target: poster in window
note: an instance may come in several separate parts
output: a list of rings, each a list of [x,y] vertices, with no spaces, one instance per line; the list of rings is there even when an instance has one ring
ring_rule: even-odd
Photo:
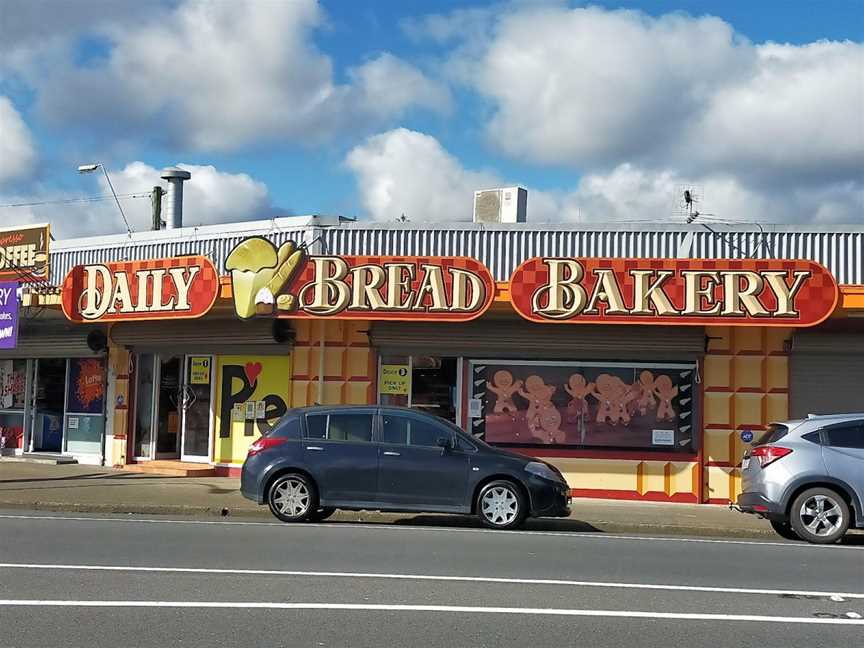
[[[103,360],[98,358],[79,359],[70,360],[69,380],[67,387],[67,411],[71,413],[88,414],[99,414],[103,412],[105,388],[105,368]]]
[[[695,367],[691,365],[594,363],[559,363],[537,364],[514,361],[472,363],[473,400],[480,400],[480,414],[469,421],[472,433],[493,444],[533,446],[537,445],[595,447],[653,448],[667,450],[692,451]]]
[[[25,401],[26,369],[26,360],[13,360],[0,360],[0,410],[23,410]]]

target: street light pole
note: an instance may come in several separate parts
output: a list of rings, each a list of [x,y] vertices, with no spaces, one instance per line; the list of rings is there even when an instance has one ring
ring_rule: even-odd
[[[93,172],[100,168],[101,168],[105,176],[117,206],[127,230],[128,237],[132,237],[132,230],[123,210],[106,169],[103,164],[99,163],[94,164],[82,165],[78,167],[78,172],[84,174]]]

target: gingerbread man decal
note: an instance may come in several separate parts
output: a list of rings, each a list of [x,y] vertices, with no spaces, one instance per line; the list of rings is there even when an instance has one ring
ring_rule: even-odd
[[[523,381],[519,380],[514,382],[512,374],[508,371],[504,370],[500,370],[494,373],[492,382],[487,382],[487,388],[496,395],[496,402],[493,409],[494,413],[500,413],[507,412],[513,414],[518,411],[512,400],[513,394],[520,390]]]
[[[613,425],[620,423],[629,424],[631,418],[627,410],[627,404],[634,396],[629,386],[617,376],[602,374],[597,378],[595,390],[590,394],[598,401],[599,405],[596,419],[599,424],[609,422]]]
[[[654,390],[659,399],[659,403],[656,416],[658,421],[667,420],[673,420],[677,417],[671,402],[678,394],[678,387],[673,385],[671,378],[666,375],[661,375],[656,378]]]
[[[640,374],[638,383],[634,386],[638,392],[639,396],[635,404],[639,412],[642,416],[646,416],[648,409],[655,409],[657,405],[655,394],[656,385],[655,378],[652,372],[645,370]]]
[[[580,416],[583,416],[588,413],[588,407],[587,396],[594,391],[594,383],[586,381],[585,377],[581,374],[572,374],[569,379],[568,384],[564,385],[564,389],[572,397],[567,407],[567,423],[576,422]]]
[[[561,416],[551,399],[557,388],[552,385],[546,385],[541,376],[533,375],[527,378],[525,382],[525,389],[518,390],[521,396],[529,401],[529,405],[526,415],[526,421],[532,434],[537,434],[540,430],[547,435],[550,443],[563,443],[565,439],[564,432],[560,430]]]

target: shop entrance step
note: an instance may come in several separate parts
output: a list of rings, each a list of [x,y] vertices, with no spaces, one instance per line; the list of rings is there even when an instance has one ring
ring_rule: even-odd
[[[38,464],[59,465],[76,464],[79,462],[73,457],[49,453],[24,453],[20,455],[12,455],[4,454],[0,457],[0,461],[9,462],[35,463]]]
[[[216,468],[208,464],[185,462],[174,460],[154,460],[122,466],[120,469],[127,472],[131,472],[170,476],[187,477],[206,477],[215,476],[216,472]]]

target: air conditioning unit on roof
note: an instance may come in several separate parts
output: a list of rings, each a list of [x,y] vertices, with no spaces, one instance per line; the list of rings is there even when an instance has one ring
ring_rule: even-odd
[[[527,190],[521,187],[507,187],[502,188],[478,191],[474,191],[474,200],[473,221],[477,223],[526,223],[527,211]]]

